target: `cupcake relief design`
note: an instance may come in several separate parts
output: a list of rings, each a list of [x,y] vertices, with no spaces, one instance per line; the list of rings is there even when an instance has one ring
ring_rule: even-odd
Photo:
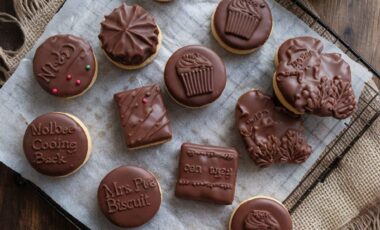
[[[253,0],[232,0],[228,7],[228,15],[225,30],[226,34],[231,34],[242,38],[247,40],[250,39],[257,28],[262,18],[261,14],[259,9],[266,7],[266,5],[257,1]]]
[[[185,107],[196,108],[206,106],[215,101],[222,93],[226,85],[227,78],[225,65],[222,59],[212,50],[206,47],[198,45],[190,45],[181,48],[174,52],[172,56],[169,59],[165,67],[164,76],[165,84],[170,96],[179,104]]]
[[[261,229],[270,230],[278,230],[280,229],[278,221],[267,211],[263,210],[252,210],[247,216],[244,222],[245,230],[257,230]]]
[[[205,57],[198,53],[190,53],[184,55],[180,58],[176,64],[176,68],[178,76],[180,77],[186,92],[186,96],[190,97],[207,94],[213,92],[214,79],[213,78],[214,73],[212,63]]]
[[[242,55],[252,53],[260,47],[263,46],[268,39],[272,31],[273,24],[271,10],[266,0],[221,0],[212,16],[211,25],[211,30],[213,35],[216,40],[223,48],[232,53]]]
[[[290,214],[284,205],[278,201],[270,197],[262,196],[256,196],[242,202],[233,212],[230,219],[229,226],[229,230],[292,230],[292,220]]]

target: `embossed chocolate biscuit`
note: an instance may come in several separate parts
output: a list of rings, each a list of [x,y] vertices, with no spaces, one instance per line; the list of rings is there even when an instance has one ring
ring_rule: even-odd
[[[159,183],[152,173],[144,169],[133,166],[123,166],[113,170],[104,177],[99,186],[97,195],[99,207],[108,220],[120,227],[136,227],[144,224],[154,217],[160,207],[162,197]]]
[[[179,172],[176,186],[175,195],[180,198],[195,200],[212,202],[214,203],[228,205],[232,203],[234,198],[236,178],[238,167],[238,153],[235,149],[231,148],[184,143],[181,148],[179,164]]]
[[[236,208],[231,216],[229,224],[229,230],[259,230],[263,229],[274,230],[292,230],[292,222],[291,217],[287,209],[279,202],[271,198],[262,196],[258,196],[247,200],[243,202]]]
[[[88,131],[82,122],[77,118],[71,115],[64,113],[58,113],[54,112],[45,114],[38,117],[29,124],[24,135],[23,146],[24,152],[27,159],[34,169],[43,174],[50,176],[65,176],[74,172],[84,165],[91,153],[91,140]]]
[[[300,119],[289,115],[285,108],[275,107],[272,99],[258,90],[251,90],[240,97],[237,104],[235,114],[237,127],[246,144],[250,156],[255,163],[261,167],[267,167],[274,163],[303,163],[309,156],[311,152],[311,148],[307,143],[303,136],[303,124]]]
[[[263,45],[269,37],[272,30],[272,18],[271,11],[265,0],[222,0],[219,4],[213,16],[212,25],[212,31],[214,36],[221,45],[228,50],[238,54],[243,53],[248,53],[252,52],[257,48]]]
[[[322,53],[323,49],[323,45],[320,40],[310,37],[298,37],[285,41],[278,50],[276,58],[276,72],[273,81],[274,90],[281,103],[291,111],[297,114],[310,113],[320,116],[332,116],[338,119],[343,119],[349,117],[353,112],[356,106],[356,102],[351,83],[351,73],[350,66],[342,59],[340,54],[334,53]]]
[[[205,47],[197,45],[190,45],[182,48],[178,50],[171,56],[166,65],[164,76],[166,86],[171,96],[182,105],[190,107],[200,107],[211,103],[217,99],[222,93],[226,84],[226,71],[224,63],[216,53]]]
[[[122,5],[112,11],[110,15],[105,16],[105,20],[101,24],[101,30],[99,36],[103,49],[110,60],[122,68],[131,69],[135,69],[140,68],[151,62],[158,51],[162,39],[160,31],[153,16],[139,5],[128,6],[127,4],[123,3]]]
[[[51,37],[50,37],[37,48],[33,61],[33,69],[35,77],[38,82],[43,89],[52,95],[67,98],[79,96],[89,89],[95,81],[97,76],[97,63],[92,49],[89,43],[81,38],[71,35],[56,35]]]
[[[146,147],[163,143],[170,140],[172,136],[171,127],[167,115],[167,111],[162,98],[160,89],[158,85],[154,83],[154,85],[138,88],[115,94],[114,99],[119,109],[120,117],[124,135],[127,146],[131,149]]]

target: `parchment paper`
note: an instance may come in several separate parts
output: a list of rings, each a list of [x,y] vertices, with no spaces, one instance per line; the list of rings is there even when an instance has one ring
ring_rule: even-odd
[[[126,1],[130,4],[137,2],[152,13],[156,18],[164,36],[163,44],[159,54],[152,64],[141,70],[135,71],[125,71],[117,68],[107,61],[100,48],[97,36],[103,16],[109,13],[123,1],[119,0],[107,1],[75,0],[67,0],[64,6],[49,24],[45,32],[31,52],[22,61],[14,75],[0,91],[0,160],[38,185],[65,209],[85,224],[94,229],[109,229],[114,228],[103,216],[97,206],[96,193],[101,179],[111,170],[122,165],[137,165],[152,171],[159,179],[163,193],[163,202],[158,214],[142,229],[221,229],[226,228],[229,216],[238,203],[252,196],[260,194],[272,196],[280,200],[284,200],[316,160],[326,146],[344,127],[344,122],[329,118],[320,118],[309,115],[304,116],[308,141],[314,150],[308,161],[301,165],[287,165],[275,166],[265,169],[259,169],[248,157],[243,142],[234,126],[234,112],[236,101],[241,94],[254,87],[272,94],[271,80],[274,70],[273,60],[276,49],[287,38],[303,35],[319,36],[293,15],[273,1],[269,0],[274,20],[274,29],[268,42],[254,54],[246,56],[236,56],[224,51],[216,42],[210,32],[210,18],[219,1],[190,0],[186,1],[178,0],[168,4],[160,4],[150,0],[142,1]],[[93,139],[93,150],[91,158],[83,168],[73,175],[65,178],[50,178],[39,174],[29,165],[23,154],[22,145],[23,135],[28,123],[41,114],[52,111],[69,112],[79,117],[88,127]],[[49,95],[41,89],[32,74],[32,60],[36,47],[49,36],[62,33],[69,33],[81,36],[88,40],[93,46],[100,66],[98,80],[89,92],[79,98],[72,100],[58,99]],[[173,195],[177,174],[179,148],[183,142],[189,142],[236,147],[241,154],[234,205],[224,206],[178,199]],[[188,44],[202,44],[216,51],[223,59],[227,67],[228,83],[221,97],[207,108],[191,110],[183,108],[172,101],[164,91],[163,72],[166,61],[175,50]],[[136,151],[128,151],[123,140],[117,112],[113,100],[113,94],[120,91],[156,82],[160,84],[169,113],[174,134],[173,141],[160,146]],[[372,76],[366,69],[344,56],[345,60],[351,64],[356,95],[359,96],[365,82]],[[342,52],[333,45],[323,40],[327,52]]]

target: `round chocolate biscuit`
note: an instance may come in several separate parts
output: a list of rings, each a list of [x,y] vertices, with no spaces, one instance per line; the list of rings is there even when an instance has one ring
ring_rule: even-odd
[[[226,49],[231,52],[238,54],[246,54],[254,51],[265,43],[271,34],[272,28],[272,16],[270,8],[265,0],[222,0],[219,4],[214,13],[211,26],[213,34],[217,41]]]
[[[104,215],[114,224],[120,227],[136,227],[144,224],[154,217],[160,207],[162,197],[159,182],[151,172],[141,168],[133,166],[123,166],[113,170],[104,177],[99,186],[97,195],[100,208]]]
[[[55,35],[44,41],[37,49],[33,61],[33,67],[35,78],[43,89],[54,96],[69,98],[79,96],[89,89],[95,81],[97,76],[97,64],[96,59],[90,44],[81,38],[71,35]]]
[[[50,176],[65,176],[73,173],[83,166],[90,156],[91,150],[91,139],[86,127],[84,125],[80,120],[72,115],[64,113],[52,112],[40,116],[31,122],[27,128],[24,136],[23,145],[24,152],[27,159],[34,169],[43,174]]]
[[[221,58],[212,50],[203,46],[197,45],[190,45],[177,50],[169,59],[165,67],[164,78],[166,87],[172,98],[180,104],[189,107],[201,107],[211,103],[217,99],[222,93],[225,87],[227,79],[225,65]]]
[[[242,202],[233,212],[230,219],[229,226],[230,230],[262,229],[288,230],[292,230],[292,222],[291,217],[288,211],[280,202],[269,197],[261,196],[257,196]]]
[[[136,69],[141,68],[153,61],[154,58],[158,53],[161,44],[162,38],[161,32],[153,16],[143,8],[136,4],[129,6],[124,3],[122,5],[112,11],[109,15],[105,16],[105,20],[101,24],[101,30],[99,36],[102,48],[110,61],[117,66],[124,69]]]
[[[276,95],[282,104],[289,110],[296,114],[311,113],[322,117],[331,116],[340,119],[348,118],[354,111],[356,107],[356,101],[351,82],[351,70],[349,64],[343,60],[340,54],[334,53],[323,53],[323,43],[318,39],[311,37],[297,37],[285,41],[279,48],[275,58],[276,68],[276,72],[273,77],[273,87]]]

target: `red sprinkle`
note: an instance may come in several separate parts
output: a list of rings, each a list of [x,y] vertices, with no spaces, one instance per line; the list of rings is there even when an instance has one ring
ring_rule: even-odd
[[[145,105],[148,101],[146,98],[143,98],[142,101]]]
[[[72,79],[72,75],[70,74],[68,74],[66,78],[67,80],[71,80]]]
[[[81,83],[81,81],[80,80],[76,80],[76,85],[80,85]]]
[[[57,94],[58,92],[58,88],[52,88],[51,92],[54,94]]]

